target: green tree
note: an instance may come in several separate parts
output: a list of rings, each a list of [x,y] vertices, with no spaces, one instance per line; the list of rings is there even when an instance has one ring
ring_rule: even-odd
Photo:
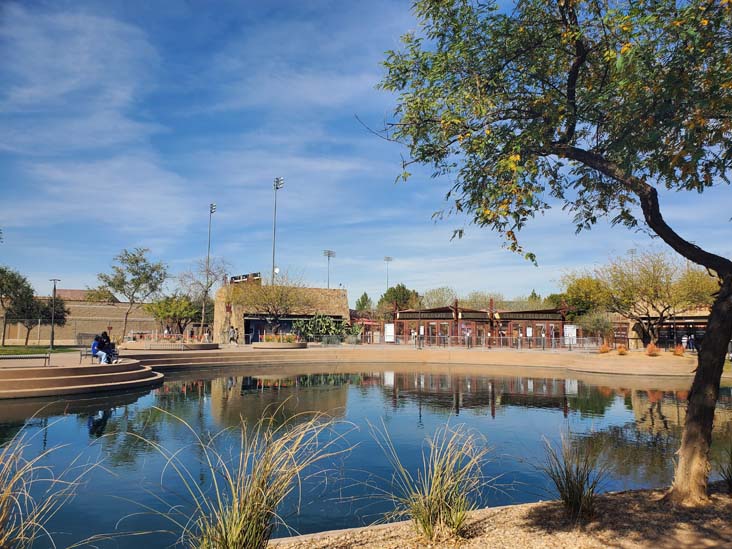
[[[358,311],[369,311],[373,309],[373,303],[371,299],[365,291],[357,300],[354,308]]]
[[[128,306],[125,312],[122,333],[123,335],[127,333],[126,329],[130,312],[136,304],[144,303],[162,290],[163,285],[168,276],[166,266],[161,262],[151,263],[147,257],[148,249],[144,248],[136,248],[131,251],[125,249],[113,259],[118,263],[112,266],[112,273],[98,273],[99,286],[91,292],[95,295],[109,297],[119,295],[125,298]]]
[[[158,320],[161,324],[170,322],[175,324],[180,334],[184,334],[187,326],[196,319],[200,319],[201,309],[186,295],[177,293],[170,296],[166,296],[144,305],[144,308]]]
[[[433,308],[444,307],[453,305],[457,297],[456,291],[449,287],[444,286],[428,290],[423,294],[422,305],[425,308]]]
[[[657,342],[660,326],[670,318],[686,310],[699,306],[710,306],[712,299],[712,295],[719,287],[717,277],[711,277],[702,270],[689,266],[685,268],[665,253],[649,251],[639,252],[632,251],[627,257],[614,259],[604,266],[595,270],[595,280],[604,287],[604,292],[607,297],[606,308],[634,321],[636,330],[645,344]]]
[[[575,273],[565,275],[562,279],[562,283],[564,287],[564,291],[562,295],[568,308],[567,319],[573,321],[578,317],[597,311],[608,311],[610,298],[607,285],[591,274],[585,273]]]
[[[387,53],[384,89],[399,94],[394,121],[386,127],[387,138],[403,143],[409,150],[401,178],[408,179],[410,163],[428,164],[436,176],[451,177],[449,197],[454,210],[469,213],[476,225],[494,230],[503,237],[508,248],[535,260],[534,254],[523,249],[516,235],[535,215],[548,209],[554,200],[573,215],[577,230],[590,229],[602,216],[635,229],[641,222],[680,255],[714,272],[721,282],[698,358],[674,483],[667,497],[678,503],[706,502],[712,425],[727,344],[732,337],[732,262],[685,239],[667,224],[661,213],[657,188],[700,192],[727,180],[732,161],[732,72],[730,30],[732,4],[726,0],[691,0],[681,3],[665,0],[621,0],[612,4],[584,1],[523,0],[502,13],[495,1],[445,0],[416,0],[415,7],[420,32],[403,36],[404,49]]]
[[[420,295],[414,290],[410,290],[404,284],[400,283],[395,286],[388,288],[386,292],[380,297],[377,308],[384,318],[391,318],[395,307],[398,309],[416,308],[420,306]]]
[[[613,324],[607,312],[597,311],[591,311],[576,318],[576,322],[586,333],[606,338],[611,338],[614,332]]]
[[[33,296],[33,290],[27,279],[17,271],[0,265],[0,307],[2,307],[4,315],[2,340],[1,345],[5,346],[6,326],[7,318],[21,318],[17,316],[18,312],[10,310],[13,302],[18,303],[24,299],[28,294]]]

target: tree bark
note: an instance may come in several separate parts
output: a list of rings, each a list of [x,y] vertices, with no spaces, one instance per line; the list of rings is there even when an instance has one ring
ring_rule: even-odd
[[[678,460],[673,484],[666,497],[671,503],[698,504],[707,501],[707,488],[708,476],[711,469],[709,457],[715,408],[719,393],[720,383],[727,347],[732,336],[732,276],[727,275],[724,281],[710,313],[706,333],[701,345],[698,357],[698,366],[689,396],[681,447],[678,453]]]
[[[704,338],[699,351],[697,368],[690,393],[678,461],[673,484],[665,499],[674,503],[693,505],[708,501],[707,490],[708,476],[711,469],[709,459],[714,415],[727,346],[732,336],[732,260],[709,252],[683,238],[666,223],[661,214],[657,190],[643,180],[631,175],[618,165],[596,153],[568,145],[556,144],[550,153],[582,163],[617,181],[638,197],[646,223],[662,240],[682,256],[716,273],[722,283],[710,313]]]

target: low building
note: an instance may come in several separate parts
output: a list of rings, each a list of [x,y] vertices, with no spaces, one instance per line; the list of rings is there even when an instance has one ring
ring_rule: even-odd
[[[80,334],[98,334],[106,330],[113,339],[122,339],[122,332],[125,314],[129,304],[115,300],[111,302],[90,301],[87,299],[88,291],[75,289],[57,289],[56,296],[63,300],[69,312],[64,326],[54,326],[54,340],[57,345],[75,345],[79,343]],[[152,315],[145,310],[143,304],[135,304],[128,317],[127,332],[149,334],[159,329],[159,324]],[[0,315],[4,331],[5,345],[21,345],[25,342],[26,328],[18,319],[6,317],[4,309],[0,308]],[[42,323],[40,319],[27,319],[37,324],[31,329],[28,340],[29,345],[47,345],[50,341],[50,325]],[[46,300],[52,298],[44,296],[39,298]]]
[[[232,278],[228,284],[218,290],[215,301],[213,335],[215,343],[229,343],[229,329],[233,327],[238,334],[238,342],[245,344],[261,341],[265,333],[271,333],[275,327],[273,309],[281,311],[277,319],[279,333],[288,333],[292,331],[292,323],[299,319],[309,319],[318,314],[330,317],[337,321],[349,322],[350,318],[347,293],[346,289],[333,289],[287,286],[276,286],[281,294],[272,296],[270,306],[247,305],[252,294],[262,289],[261,277],[255,273]]]
[[[460,307],[457,302],[451,306],[428,309],[413,309],[401,310],[396,313],[395,332],[397,341],[405,341],[419,334],[427,345],[452,345],[521,346],[524,341],[526,346],[541,345],[541,339],[549,340],[558,339],[564,335],[565,313],[562,309],[545,309],[529,311],[498,311],[494,312]]]

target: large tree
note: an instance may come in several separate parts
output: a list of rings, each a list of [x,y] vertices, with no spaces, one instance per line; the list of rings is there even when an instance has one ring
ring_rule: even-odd
[[[279,333],[281,319],[292,314],[309,312],[314,303],[309,291],[300,280],[291,277],[287,274],[281,274],[273,282],[262,281],[262,283],[242,283],[230,286],[231,290],[230,298],[233,303],[244,306],[248,313],[258,314],[265,318],[272,328],[272,333]]]
[[[160,323],[166,323],[170,322],[175,324],[179,334],[184,334],[187,326],[195,320],[200,319],[201,311],[197,305],[186,295],[177,293],[169,296],[165,296],[150,303],[144,305],[145,309],[157,319]]]
[[[373,310],[373,302],[365,291],[357,300],[355,304],[355,310],[361,312],[367,312]]]
[[[424,292],[422,303],[423,308],[434,308],[452,306],[457,298],[457,293],[452,288],[445,286],[431,289]]]
[[[403,309],[420,307],[420,295],[414,290],[408,289],[402,282],[391,287],[381,296],[377,305],[377,309],[384,319],[393,319],[393,313],[395,309]]]
[[[711,277],[701,269],[682,265],[664,253],[647,251],[637,253],[633,251],[626,257],[615,258],[606,265],[595,270],[595,280],[599,285],[599,293],[607,310],[618,313],[635,322],[635,329],[645,344],[654,343],[658,340],[660,327],[672,317],[691,308],[709,306],[713,299],[712,295],[718,288],[717,277]]]
[[[125,298],[128,306],[125,311],[122,334],[126,334],[128,319],[130,313],[136,304],[144,303],[152,297],[160,292],[167,277],[167,267],[161,262],[151,262],[147,256],[149,250],[145,248],[136,248],[130,252],[126,248],[114,258],[116,264],[112,264],[112,273],[101,273],[97,275],[100,285],[91,292],[95,295],[111,297],[119,295]]]
[[[204,324],[213,323],[213,312],[210,298],[213,289],[225,281],[230,266],[221,258],[210,258],[209,260],[199,259],[192,268],[182,273],[178,276],[179,283],[185,294],[191,297],[200,309],[200,318],[203,319],[200,326],[200,335],[203,335]]]
[[[33,290],[27,279],[17,271],[0,265],[0,306],[3,310],[3,332],[1,340],[2,347],[5,345],[6,327],[7,318],[20,318],[21,312],[10,310],[13,303],[20,303],[27,299],[28,296],[33,297]]]
[[[454,0],[417,0],[414,8],[420,24],[418,33],[406,34],[402,50],[388,53],[383,88],[400,94],[394,120],[387,128],[387,137],[405,144],[410,151],[401,177],[409,178],[408,165],[413,162],[431,166],[435,175],[452,178],[448,197],[455,210],[469,213],[475,223],[503,235],[508,248],[535,260],[534,254],[521,248],[517,235],[529,220],[556,201],[572,214],[578,230],[590,228],[603,216],[632,228],[642,224],[682,256],[714,272],[721,281],[698,358],[674,483],[668,495],[672,501],[691,503],[706,501],[712,426],[727,343],[732,336],[732,261],[702,248],[673,230],[662,217],[658,188],[700,192],[727,180],[732,161],[732,4],[727,0],[690,0],[679,4],[670,0],[621,0],[611,3],[571,0],[520,0],[503,13],[494,1]]]

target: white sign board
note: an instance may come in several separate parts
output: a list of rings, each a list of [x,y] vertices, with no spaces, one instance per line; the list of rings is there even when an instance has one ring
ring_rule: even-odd
[[[384,341],[387,343],[395,343],[395,325],[392,323],[388,323],[384,325]]]
[[[527,327],[526,330],[526,336],[530,338],[531,337],[533,337],[533,327]]]
[[[577,341],[577,325],[565,324],[564,327],[564,341],[565,345],[576,345]]]

